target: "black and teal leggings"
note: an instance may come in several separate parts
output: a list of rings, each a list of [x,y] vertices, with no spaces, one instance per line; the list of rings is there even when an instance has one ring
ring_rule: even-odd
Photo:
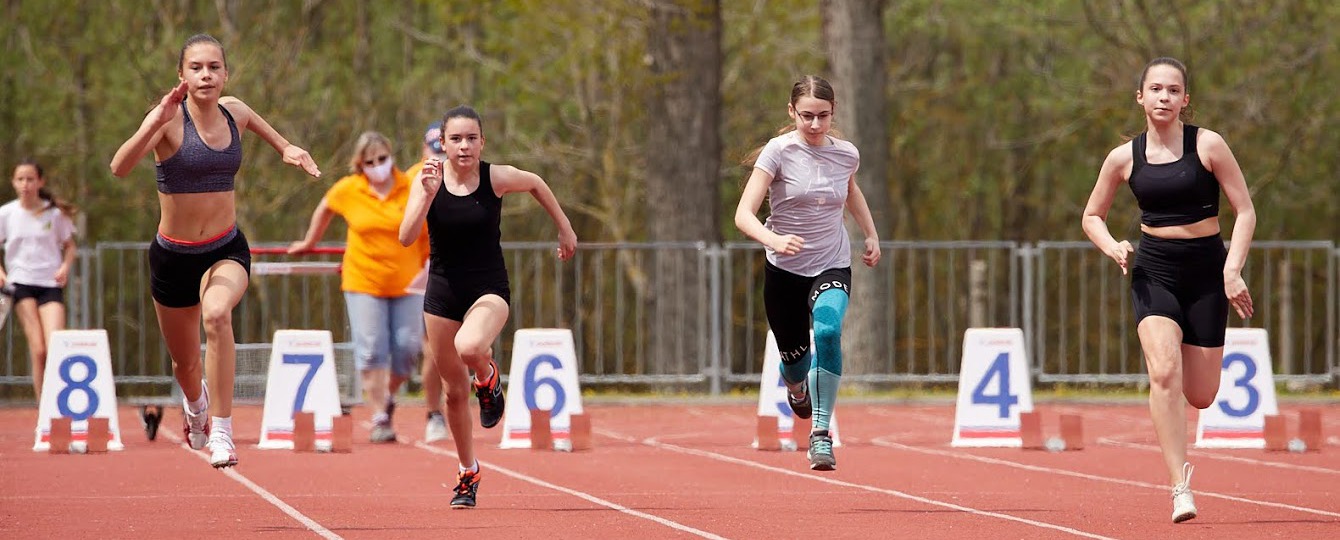
[[[813,328],[815,347],[823,354],[816,354],[817,365],[837,375],[841,375],[840,338],[842,321],[850,294],[852,272],[849,267],[828,269],[813,277],[801,276],[781,269],[768,262],[765,267],[764,302],[768,323],[774,334],[781,354],[783,375],[789,383],[798,384],[810,370],[810,333]]]

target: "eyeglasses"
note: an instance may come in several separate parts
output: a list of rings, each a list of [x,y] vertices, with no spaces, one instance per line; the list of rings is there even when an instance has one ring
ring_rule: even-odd
[[[363,165],[369,167],[386,163],[390,159],[390,155],[382,155],[372,159],[368,159],[363,161]]]

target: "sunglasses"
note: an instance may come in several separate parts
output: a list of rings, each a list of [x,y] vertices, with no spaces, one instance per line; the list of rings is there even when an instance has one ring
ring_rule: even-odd
[[[386,162],[390,159],[390,155],[382,155],[372,159],[368,159],[363,161],[363,165],[369,167],[382,164]]]

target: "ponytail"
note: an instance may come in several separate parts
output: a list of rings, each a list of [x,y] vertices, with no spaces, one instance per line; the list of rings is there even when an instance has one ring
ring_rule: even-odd
[[[748,169],[753,169],[757,159],[766,145],[766,143],[763,145],[759,145],[750,151],[741,162],[741,165]],[[780,136],[791,131],[795,131],[795,125],[792,123],[784,126],[778,129],[775,136]]]
[[[62,199],[56,196],[46,187],[39,189],[38,196],[42,199],[55,206],[64,214],[69,218],[73,218],[78,212],[78,208],[69,202]]]

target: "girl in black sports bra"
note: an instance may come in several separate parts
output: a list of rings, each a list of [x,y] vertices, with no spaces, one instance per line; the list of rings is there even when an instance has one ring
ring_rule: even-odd
[[[557,255],[564,262],[573,256],[578,238],[549,186],[536,174],[506,165],[492,165],[480,160],[484,139],[480,117],[471,107],[459,106],[444,114],[440,145],[447,157],[428,159],[414,181],[398,238],[407,247],[418,237],[426,219],[430,243],[429,274],[424,300],[426,334],[439,371],[448,388],[447,396],[464,396],[472,387],[480,403],[481,426],[491,428],[501,419],[504,409],[504,398],[491,347],[508,319],[510,293],[500,240],[501,199],[506,193],[529,192],[550,216],[559,230]],[[469,405],[448,398],[446,416],[459,457],[458,480],[451,503],[452,507],[474,507],[481,472],[474,452]],[[474,372],[474,382],[467,369]]]
[[[1144,68],[1135,97],[1145,111],[1147,130],[1137,138],[1112,150],[1104,161],[1081,221],[1089,239],[1131,276],[1131,293],[1140,339],[1149,374],[1151,415],[1172,486],[1174,523],[1195,518],[1197,513],[1189,486],[1193,468],[1186,461],[1186,401],[1201,410],[1211,406],[1218,391],[1229,305],[1244,319],[1253,315],[1252,300],[1241,274],[1257,220],[1242,171],[1224,139],[1215,132],[1183,123],[1181,117],[1189,103],[1187,68],[1175,59],[1163,57],[1153,60]],[[1129,257],[1133,251],[1130,242],[1114,240],[1106,224],[1107,213],[1121,183],[1127,181],[1142,211],[1142,237],[1132,265]],[[1230,246],[1225,250],[1218,222],[1219,194],[1222,190],[1236,214]]]
[[[244,235],[237,229],[233,183],[242,160],[241,132],[253,131],[283,155],[283,161],[317,177],[321,173],[308,153],[284,139],[263,118],[238,99],[221,95],[228,76],[223,46],[211,36],[200,34],[187,39],[179,58],[179,83],[150,111],[135,134],[120,147],[110,165],[115,176],[125,177],[150,150],[156,160],[161,214],[157,235],[149,250],[152,295],[159,324],[173,363],[174,375],[184,394],[185,437],[193,450],[210,446],[212,466],[229,467],[238,463],[231,430],[231,410],[235,369],[235,350],[231,314],[245,292],[249,278],[250,252]],[[206,338],[205,364],[209,382],[202,381],[199,338],[202,322]]]

